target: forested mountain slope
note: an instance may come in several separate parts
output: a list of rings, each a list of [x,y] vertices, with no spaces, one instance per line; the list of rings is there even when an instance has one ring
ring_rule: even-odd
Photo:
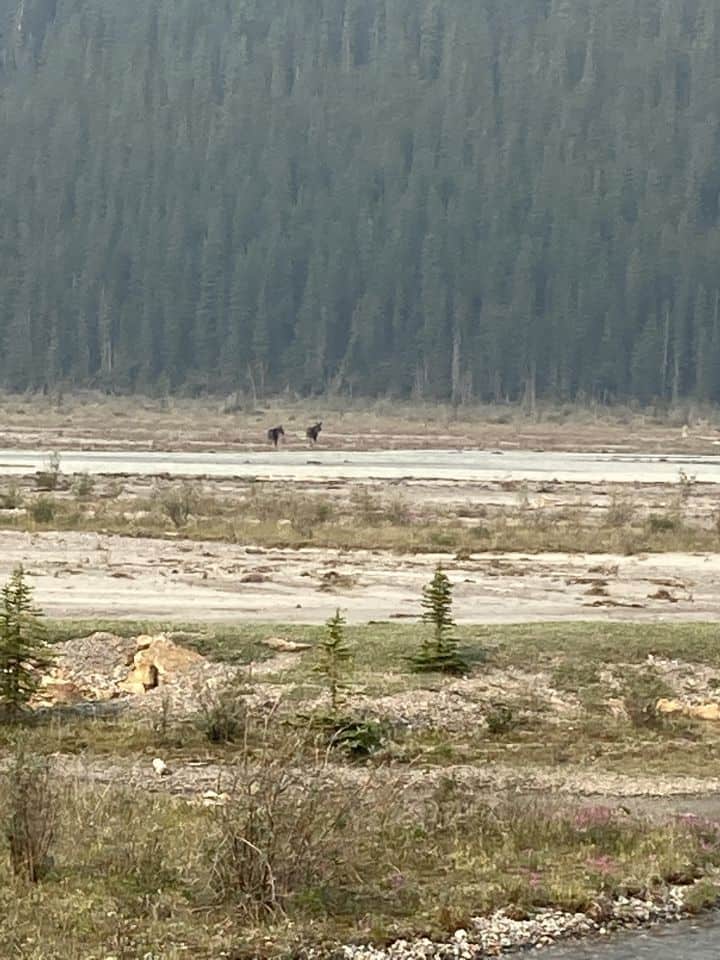
[[[168,388],[226,390],[254,385],[258,392],[283,389],[469,398],[720,399],[720,4],[713,0],[0,0],[0,385],[18,390],[60,382],[128,389]]]

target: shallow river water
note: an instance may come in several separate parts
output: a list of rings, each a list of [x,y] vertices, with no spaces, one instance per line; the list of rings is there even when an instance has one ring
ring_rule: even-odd
[[[570,945],[551,949],[538,955],[549,960],[720,960],[720,921],[713,919],[667,926],[641,933],[635,933],[614,937],[605,942],[597,940],[580,945]]]
[[[454,451],[442,450],[354,452],[342,451],[286,451],[195,453],[116,451],[91,452],[58,450],[62,470],[67,473],[240,477],[302,481],[357,480],[373,479],[382,480],[494,481],[513,480],[574,482],[677,483],[681,471],[700,482],[720,483],[720,456],[695,457],[514,451],[485,451],[469,449]],[[0,450],[0,474],[25,474],[35,472],[47,465],[49,450]]]

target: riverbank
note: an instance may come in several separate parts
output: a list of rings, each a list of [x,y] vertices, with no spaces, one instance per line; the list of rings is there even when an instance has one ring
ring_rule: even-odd
[[[442,957],[463,960],[677,918],[716,903],[720,873],[719,781],[714,763],[720,749],[720,723],[690,715],[692,705],[716,703],[720,671],[715,625],[543,624],[459,628],[460,650],[472,667],[466,679],[415,674],[408,667],[424,627],[389,623],[346,628],[353,668],[344,685],[343,715],[354,731],[346,749],[327,739],[328,694],[317,665],[318,627],[189,625],[162,635],[160,625],[48,623],[58,657],[17,752],[16,732],[5,730],[0,741],[0,766],[9,786],[40,775],[32,806],[54,825],[50,855],[39,885],[23,885],[0,858],[0,935],[16,955],[37,960],[82,960],[118,955],[118,942],[127,957],[273,958],[302,956],[372,960]],[[0,816],[6,821],[18,794],[11,788],[0,793]],[[661,713],[658,700],[673,697],[689,715]]]
[[[600,904],[590,913],[568,913],[550,908],[538,911],[531,918],[519,919],[503,909],[488,917],[472,918],[469,929],[457,929],[449,938],[438,942],[425,937],[414,940],[399,940],[382,947],[366,945],[357,946],[345,945],[339,953],[346,960],[472,960],[520,952],[544,950],[570,941],[592,943],[621,932],[637,931],[662,924],[676,923],[717,905],[720,890],[700,881],[691,888],[670,887],[660,899],[645,899],[638,897],[622,897]],[[320,960],[324,955],[322,950],[311,949],[304,955],[310,960]],[[675,954],[672,960],[685,960],[681,954]],[[331,951],[333,957],[339,952]],[[556,954],[550,953],[549,960]]]

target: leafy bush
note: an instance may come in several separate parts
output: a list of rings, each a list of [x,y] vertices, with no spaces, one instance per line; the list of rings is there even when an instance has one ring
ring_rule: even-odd
[[[667,726],[669,722],[666,716],[660,713],[657,709],[658,700],[672,695],[672,689],[652,670],[647,670],[642,673],[631,676],[626,680],[622,690],[625,709],[631,724],[638,729],[645,729],[650,728],[661,729]]]
[[[485,715],[488,732],[493,735],[499,735],[509,732],[519,724],[511,707],[507,703],[499,702],[490,706]]]
[[[316,715],[308,719],[310,729],[318,729],[322,732],[324,744],[329,748],[340,751],[349,759],[356,760],[364,759],[378,751],[387,740],[387,728],[377,721],[340,715]]]

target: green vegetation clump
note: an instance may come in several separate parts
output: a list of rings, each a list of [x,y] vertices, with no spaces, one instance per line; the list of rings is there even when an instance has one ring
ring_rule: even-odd
[[[58,510],[58,505],[56,500],[50,496],[40,496],[30,504],[28,511],[30,516],[35,523],[42,524],[50,524],[55,520]]]
[[[201,698],[199,711],[195,719],[196,726],[210,743],[225,744],[241,742],[246,730],[248,713],[246,703],[247,685],[243,678],[233,679],[228,680],[217,688],[205,692]]]

